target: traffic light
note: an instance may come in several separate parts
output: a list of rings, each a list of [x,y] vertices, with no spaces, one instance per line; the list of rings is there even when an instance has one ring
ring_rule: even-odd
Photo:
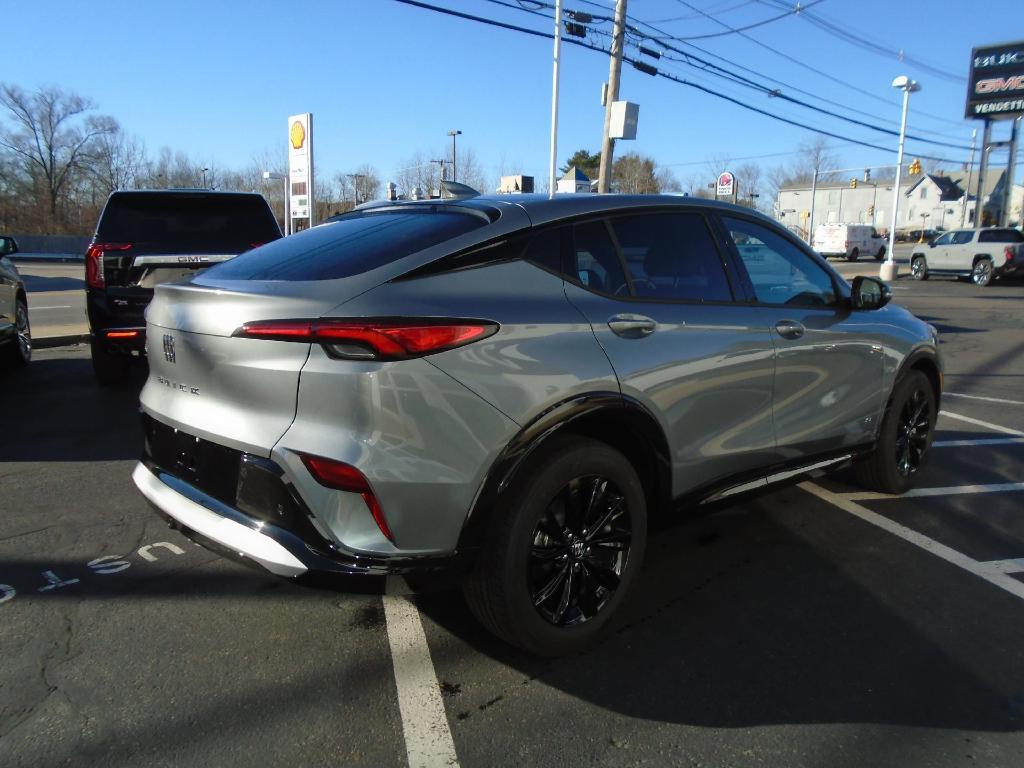
[[[919,159],[914,159],[911,163],[909,167],[909,175],[917,175],[922,173],[922,168],[921,163]]]
[[[857,189],[858,183],[856,178],[851,178],[850,181],[850,185],[851,189]]]

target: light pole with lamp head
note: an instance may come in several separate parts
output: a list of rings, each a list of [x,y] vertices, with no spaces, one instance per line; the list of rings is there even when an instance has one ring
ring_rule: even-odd
[[[894,188],[894,199],[888,247],[885,262],[881,265],[879,276],[883,281],[890,282],[898,276],[898,270],[894,257],[895,235],[900,194],[900,186],[909,100],[910,93],[921,90],[920,84],[906,76],[899,76],[892,81],[892,87],[897,88],[903,91],[903,103]]]
[[[264,170],[263,175],[264,180],[282,180],[284,183],[284,233],[286,236],[290,234],[289,199],[289,180],[286,174]]]
[[[462,130],[451,130],[446,133],[452,138],[453,146],[452,169],[452,180],[453,182],[457,181],[456,152],[456,137],[462,134]]]
[[[208,167],[204,167],[202,170],[202,186],[204,189],[207,187],[206,174],[209,169]]]

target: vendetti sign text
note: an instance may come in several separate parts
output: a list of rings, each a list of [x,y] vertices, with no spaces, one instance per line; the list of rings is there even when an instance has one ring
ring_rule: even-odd
[[[966,113],[967,118],[983,118],[994,119],[1015,117],[1024,113],[1024,41],[976,48],[972,52]]]

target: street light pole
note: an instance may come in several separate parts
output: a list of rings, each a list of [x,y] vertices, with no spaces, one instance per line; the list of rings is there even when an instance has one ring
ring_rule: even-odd
[[[457,181],[456,149],[456,136],[462,134],[462,130],[451,130],[446,133],[452,138],[453,147],[452,166],[452,180],[453,182]]]
[[[202,170],[202,186],[204,189],[207,187],[206,174],[209,169],[210,168],[204,167]]]
[[[562,0],[556,0],[555,11],[552,95],[549,175],[549,197],[554,198],[556,191],[557,143],[558,107],[560,64],[561,27],[562,9]]]
[[[291,234],[291,230],[289,211],[289,178],[287,174],[268,171],[263,171],[263,178],[266,180],[280,180],[284,182],[284,236]]]
[[[812,197],[811,201],[808,224],[807,237],[807,242],[809,246],[813,247],[813,228],[815,208],[817,182],[819,173],[817,167],[814,171],[812,179],[811,196]]]
[[[900,184],[904,151],[905,137],[910,93],[919,91],[921,87],[917,82],[905,76],[899,76],[893,80],[892,87],[903,90],[903,103],[894,188],[894,197],[888,248],[885,261],[880,268],[879,278],[889,283],[898,276],[898,269],[894,258],[895,234],[900,194]]]

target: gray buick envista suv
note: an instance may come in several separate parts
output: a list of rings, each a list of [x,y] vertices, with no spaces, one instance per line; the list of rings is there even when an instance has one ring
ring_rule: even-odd
[[[581,196],[551,198],[527,196],[379,204],[256,249],[182,282],[158,285],[146,319],[150,375],[141,396],[146,436],[145,456],[133,473],[138,488],[170,523],[201,543],[287,578],[331,573],[354,585],[424,587],[460,581],[473,612],[492,632],[530,651],[554,656],[593,643],[627,595],[641,568],[649,515],[743,495],[851,461],[866,486],[895,494],[913,485],[928,449],[939,405],[942,371],[935,330],[890,301],[889,287],[869,277],[848,285],[826,262],[774,221],[743,208],[681,197]]]

